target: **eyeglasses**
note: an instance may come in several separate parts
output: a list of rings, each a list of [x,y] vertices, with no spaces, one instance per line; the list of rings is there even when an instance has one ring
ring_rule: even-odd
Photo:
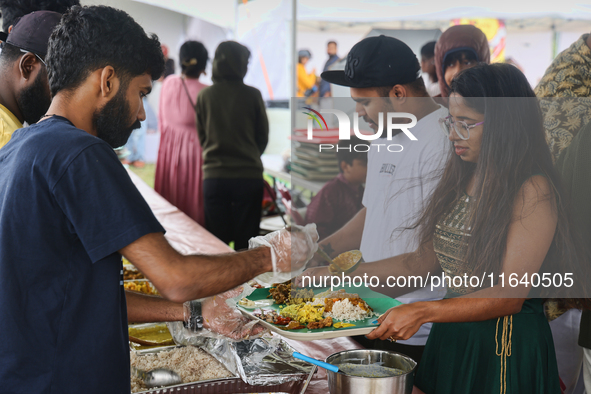
[[[454,121],[452,116],[450,115],[446,117],[439,119],[439,123],[442,129],[447,136],[449,136],[451,132],[452,126],[459,138],[463,140],[468,140],[470,137],[470,129],[478,126],[484,124],[484,121],[475,124],[469,125],[463,121]]]
[[[24,53],[29,53],[29,52],[34,54],[45,66],[46,68],[47,66],[47,65],[45,61],[38,55],[30,51],[28,51],[24,49],[20,49],[21,52]]]

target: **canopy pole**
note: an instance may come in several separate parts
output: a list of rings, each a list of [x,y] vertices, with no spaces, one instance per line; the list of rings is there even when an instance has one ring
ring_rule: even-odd
[[[291,115],[291,133],[293,133],[295,129],[296,100],[295,100],[297,89],[297,50],[296,46],[297,34],[297,0],[291,0],[292,6],[291,36],[291,81],[291,97],[290,101]]]

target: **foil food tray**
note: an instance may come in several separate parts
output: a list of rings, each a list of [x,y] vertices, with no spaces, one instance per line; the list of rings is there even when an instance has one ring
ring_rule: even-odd
[[[278,336],[245,340],[238,342],[222,338],[205,337],[184,328],[180,322],[168,323],[169,330],[176,344],[197,346],[211,355],[226,367],[230,372],[239,377],[245,382],[251,385],[257,385],[269,386],[281,384],[293,380],[300,380],[301,374],[307,374],[316,369],[311,364],[294,358],[292,355],[295,350]]]
[[[235,377],[200,381],[144,391],[136,394],[171,394],[175,393],[190,394],[203,394],[226,393],[230,394],[247,393],[280,393],[303,394],[306,390],[310,381],[317,370],[315,366],[292,357],[293,349],[285,342],[281,340],[268,340],[262,338],[239,342],[233,342],[203,338],[200,344],[193,344],[209,353],[217,359],[231,372],[237,376]],[[134,351],[138,354],[149,354],[170,350],[176,346]]]

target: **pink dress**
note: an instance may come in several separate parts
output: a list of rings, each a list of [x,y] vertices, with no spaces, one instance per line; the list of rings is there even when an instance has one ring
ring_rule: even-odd
[[[155,190],[171,203],[177,207],[202,226],[205,224],[202,185],[202,150],[198,138],[196,126],[196,114],[184,88],[181,77],[177,75],[171,75],[164,80],[161,92],[159,108],[159,126],[161,134],[155,177]],[[207,86],[195,79],[184,79],[194,105],[200,90]]]

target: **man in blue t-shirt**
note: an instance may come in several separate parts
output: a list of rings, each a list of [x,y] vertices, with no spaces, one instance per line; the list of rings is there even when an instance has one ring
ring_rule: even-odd
[[[269,246],[238,253],[214,256],[182,256],[165,241],[162,228],[111,149],[125,144],[131,132],[146,117],[141,99],[150,92],[153,80],[158,79],[164,70],[164,61],[157,36],[149,37],[129,15],[109,7],[84,7],[74,6],[63,18],[52,34],[46,59],[53,100],[47,114],[36,125],[15,131],[12,139],[0,152],[0,314],[0,393],[130,393],[130,376],[127,322],[187,320],[191,327],[209,326],[225,311],[212,310],[212,303],[192,304],[186,318],[182,303],[224,292],[259,274],[276,268],[282,272],[303,265],[310,254],[299,254],[298,250],[314,249],[315,240],[304,231],[290,237],[285,229],[265,239]],[[126,257],[152,281],[164,299],[123,292],[121,254]]]

